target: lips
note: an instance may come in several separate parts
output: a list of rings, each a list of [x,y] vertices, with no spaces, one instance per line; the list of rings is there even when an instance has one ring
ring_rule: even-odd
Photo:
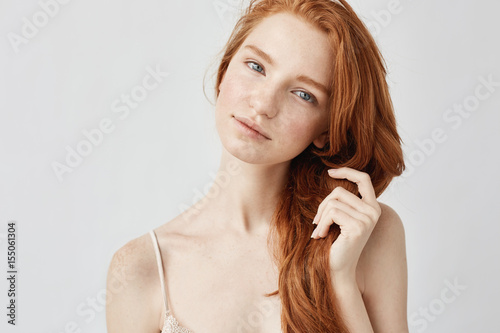
[[[252,120],[249,118],[248,118],[241,116],[234,116],[235,119],[243,123],[255,131],[256,131],[269,140],[271,140],[269,136],[266,131],[262,129],[262,127],[257,124]]]

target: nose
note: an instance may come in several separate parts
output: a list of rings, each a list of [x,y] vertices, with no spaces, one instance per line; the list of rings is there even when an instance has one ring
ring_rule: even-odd
[[[249,100],[250,107],[256,112],[254,113],[264,115],[270,118],[275,117],[278,111],[278,98],[277,89],[269,82],[261,82],[255,84],[250,95],[250,102]]]

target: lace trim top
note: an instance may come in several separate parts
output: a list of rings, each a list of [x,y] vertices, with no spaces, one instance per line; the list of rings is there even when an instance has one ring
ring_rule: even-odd
[[[157,239],[154,230],[150,230],[149,232],[153,242],[157,261],[158,269],[163,297],[165,309],[166,309],[166,315],[165,319],[161,333],[193,333],[193,332],[181,326],[173,315],[168,307],[167,298],[165,288],[165,283],[163,271],[163,266],[161,256]]]

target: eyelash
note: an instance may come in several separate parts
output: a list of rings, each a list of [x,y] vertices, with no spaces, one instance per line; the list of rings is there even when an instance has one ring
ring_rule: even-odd
[[[310,100],[308,100],[301,98],[302,99],[307,102],[312,104],[316,104],[317,102],[316,98],[310,93],[303,91],[298,91],[305,94],[306,94],[310,96]],[[247,61],[246,64],[255,64],[262,68],[262,70],[264,69],[260,64],[254,61]],[[255,71],[256,71],[252,67],[251,69]],[[263,73],[258,71],[257,71],[258,73]]]

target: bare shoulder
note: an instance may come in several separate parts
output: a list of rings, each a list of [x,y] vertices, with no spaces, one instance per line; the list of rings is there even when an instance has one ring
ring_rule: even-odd
[[[361,266],[365,283],[370,275],[381,270],[381,264],[385,262],[386,265],[390,265],[392,260],[396,260],[396,257],[402,258],[405,253],[405,232],[403,223],[400,217],[395,210],[386,204],[379,202],[381,209],[381,214],[370,236],[360,257],[358,266]]]
[[[106,318],[108,332],[158,332],[158,324],[161,313],[161,299],[158,270],[151,236],[147,233],[129,241],[115,252],[109,265],[106,282],[107,289]]]
[[[402,221],[400,217],[395,210],[386,204],[379,202],[381,209],[381,214],[369,240],[367,245],[373,247],[380,247],[386,245],[385,243],[393,241],[400,241],[404,240],[405,236],[404,226]]]
[[[394,209],[387,205],[379,202],[382,211],[378,221],[360,257],[358,264],[358,270],[362,276],[363,286],[362,294],[369,315],[376,332],[408,332],[406,315],[407,305],[407,269],[405,235],[404,225],[400,217]]]
[[[116,251],[113,256],[110,264],[108,273],[122,273],[127,276],[127,280],[134,281],[139,280],[143,282],[151,277],[153,270],[156,270],[156,264],[153,244],[151,236],[147,233],[129,241]]]

